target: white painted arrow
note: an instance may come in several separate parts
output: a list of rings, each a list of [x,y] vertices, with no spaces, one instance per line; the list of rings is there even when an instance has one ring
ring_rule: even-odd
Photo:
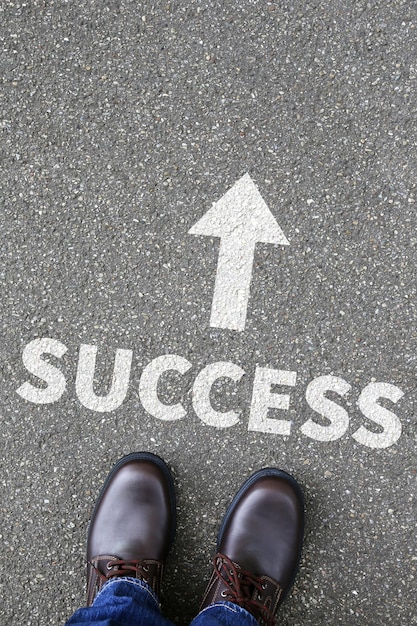
[[[190,230],[189,234],[217,237],[221,240],[210,322],[210,326],[240,331],[245,328],[255,247],[257,242],[285,245],[289,243],[263,199],[258,189],[249,174],[245,174],[220,200],[213,204],[207,212]]]

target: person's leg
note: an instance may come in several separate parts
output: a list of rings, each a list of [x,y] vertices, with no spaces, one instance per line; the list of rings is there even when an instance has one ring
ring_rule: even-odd
[[[115,466],[109,475],[100,494],[91,519],[87,542],[87,607],[79,610],[67,621],[67,625],[112,626],[169,626],[169,622],[162,617],[158,601],[164,562],[172,544],[175,532],[176,518],[174,485],[168,467],[160,458],[148,453],[133,453],[121,459]]]
[[[158,599],[151,588],[143,581],[131,578],[118,578],[106,583],[96,597],[92,605],[78,610],[74,614],[67,622],[65,626],[174,626],[163,617],[160,611]]]
[[[269,468],[257,472],[247,480],[235,497],[226,513],[219,533],[213,571],[198,616],[192,621],[192,626],[274,626],[278,609],[293,584],[298,568],[304,534],[304,503],[301,489],[293,478],[280,470]]]
[[[253,615],[236,604],[227,602],[219,602],[204,609],[195,617],[190,626],[259,626],[260,622],[257,621]]]

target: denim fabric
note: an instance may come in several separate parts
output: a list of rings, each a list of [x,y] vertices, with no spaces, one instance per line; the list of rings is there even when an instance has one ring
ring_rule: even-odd
[[[112,580],[107,583],[98,594],[92,606],[79,609],[74,614],[66,623],[65,626],[174,626],[171,622],[162,616],[157,598],[150,587],[145,583],[136,579],[127,577]],[[252,615],[238,606],[227,602],[209,606],[200,612],[192,622],[190,626],[258,626],[258,623]]]
[[[96,597],[92,606],[79,609],[74,614],[67,622],[65,626],[134,626],[138,625],[155,626],[174,626],[163,617],[160,611],[158,599],[147,584],[134,578],[126,578],[111,579],[102,589]]]
[[[249,612],[235,604],[227,602],[223,602],[208,606],[195,617],[190,626],[260,626],[257,621]]]

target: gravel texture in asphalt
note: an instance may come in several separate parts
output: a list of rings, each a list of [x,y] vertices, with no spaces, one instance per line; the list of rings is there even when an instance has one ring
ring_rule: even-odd
[[[276,466],[294,475],[305,491],[307,522],[304,552],[296,582],[280,613],[280,624],[288,626],[416,625],[416,324],[416,262],[417,6],[408,0],[312,1],[170,2],[18,0],[0,6],[1,79],[0,266],[1,288],[0,400],[1,440],[1,542],[6,571],[1,578],[0,622],[43,626],[63,623],[85,599],[85,538],[94,501],[108,472],[121,455],[145,449],[162,456],[173,470],[178,497],[178,535],[167,565],[162,601],[164,613],[180,626],[185,626],[196,613],[211,570],[210,565],[223,512],[244,480],[259,467]],[[251,273],[250,290],[238,292],[247,305],[242,330],[217,325],[212,317],[223,244],[240,226],[227,221],[218,235],[189,232],[243,176],[249,176],[289,245],[257,240],[250,265],[244,245],[227,259],[242,274]],[[152,394],[142,374],[173,362],[185,371],[163,371]],[[258,221],[233,241],[252,240]],[[114,406],[100,406],[120,381]],[[94,382],[87,376],[97,347]],[[252,197],[245,186],[238,210]],[[48,345],[41,362],[32,349]],[[233,302],[234,273],[226,284]],[[209,385],[209,373],[227,372]],[[33,369],[43,363],[48,379]],[[115,379],[116,357],[124,360]],[[173,406],[175,419],[162,419]]]

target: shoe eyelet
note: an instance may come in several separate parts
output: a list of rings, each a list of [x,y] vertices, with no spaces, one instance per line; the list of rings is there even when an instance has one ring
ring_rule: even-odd
[[[112,570],[113,568],[113,566],[111,562],[108,562],[106,567],[108,571],[109,570]]]
[[[227,592],[224,590],[223,590],[220,595],[222,596],[220,597],[226,598],[227,596]]]
[[[149,567],[144,565],[142,567],[143,572],[148,573],[149,571]]]

